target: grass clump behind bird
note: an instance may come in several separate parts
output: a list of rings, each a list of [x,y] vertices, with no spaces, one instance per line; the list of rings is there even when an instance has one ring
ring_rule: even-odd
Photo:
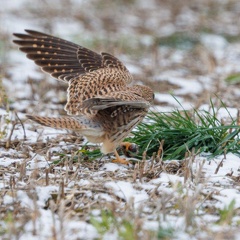
[[[133,133],[133,137],[127,140],[137,143],[140,149],[139,153],[141,156],[145,150],[149,156],[150,156],[159,150],[160,142],[164,142],[162,154],[163,160],[178,159],[184,159],[186,152],[195,150],[195,153],[207,153],[211,157],[213,157],[225,153],[231,152],[235,154],[240,154],[240,143],[239,135],[240,127],[237,123],[237,119],[233,119],[225,105],[222,102],[222,107],[224,107],[228,113],[230,120],[230,124],[226,125],[217,117],[217,112],[215,109],[212,101],[210,101],[210,111],[194,109],[190,111],[185,109],[180,105],[182,109],[180,110],[177,109],[170,113],[160,112],[150,112],[147,117],[145,122],[138,125]]]

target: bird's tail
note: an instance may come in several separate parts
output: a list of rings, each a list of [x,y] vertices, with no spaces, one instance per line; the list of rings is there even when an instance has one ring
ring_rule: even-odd
[[[79,130],[83,128],[85,127],[79,122],[73,118],[69,117],[44,117],[32,115],[27,115],[28,118],[42,125],[54,128],[64,129]]]

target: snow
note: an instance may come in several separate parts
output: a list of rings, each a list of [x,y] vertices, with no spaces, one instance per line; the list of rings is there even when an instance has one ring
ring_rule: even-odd
[[[113,194],[129,203],[132,201],[133,201],[135,207],[138,208],[140,204],[141,205],[145,203],[143,202],[149,200],[148,195],[145,191],[135,191],[131,183],[123,181],[119,181],[117,182],[107,182],[105,185],[105,187],[112,190],[113,192]]]
[[[109,182],[105,184],[105,187],[111,189],[115,195],[124,200],[128,202],[133,198],[134,192],[135,192],[133,187],[131,183],[122,181],[120,181],[116,183],[114,182]]]
[[[108,172],[108,171],[111,172],[122,171],[126,171],[126,168],[123,166],[113,163],[105,163],[102,167],[101,169]]]
[[[161,178],[157,178],[150,181],[150,183],[156,184],[165,183],[169,183],[178,184],[178,182],[181,183],[183,183],[183,177],[180,177],[176,175],[170,175],[166,173],[161,173]]]
[[[20,163],[24,160],[22,159],[18,158],[20,159],[16,159],[6,158],[4,157],[3,159],[2,157],[0,162],[0,166],[5,166],[6,167],[14,163],[20,162],[18,163]],[[1,147],[0,149],[1,151]],[[4,153],[0,153],[2,154]],[[1,156],[0,154],[0,158]]]
[[[229,153],[226,155],[226,159],[223,160],[222,165],[221,164],[217,174],[215,174],[215,172],[220,162],[223,158],[223,156],[218,156],[215,160],[207,161],[205,163],[203,169],[205,172],[206,177],[210,177],[210,175],[213,179],[215,177],[219,179],[221,177],[225,177],[225,176],[233,171],[233,176],[238,176],[240,173],[239,174],[240,164],[240,158],[237,156],[231,153]]]
[[[216,57],[218,58],[222,58],[224,55],[224,51],[228,44],[228,43],[224,37],[218,35],[212,34],[202,34],[200,38],[201,43],[210,51],[213,51]]]
[[[80,186],[85,186],[90,185],[90,181],[89,180],[81,179],[77,184]]]
[[[232,93],[222,80],[230,74],[239,72],[240,46],[238,42],[232,43],[223,37],[229,33],[239,35],[239,27],[233,25],[228,14],[222,13],[222,20],[226,19],[224,28],[210,34],[200,33],[199,44],[212,54],[216,62],[216,66],[212,73],[206,74],[197,69],[196,73],[185,63],[189,61],[186,49],[174,49],[170,46],[161,46],[158,41],[162,36],[169,36],[183,30],[195,28],[202,17],[187,5],[175,16],[175,22],[168,20],[174,16],[170,7],[159,8],[155,0],[148,1],[142,0],[132,3],[138,13],[134,13],[133,7],[129,5],[130,13],[122,16],[126,8],[120,10],[121,17],[110,9],[119,25],[117,29],[113,22],[114,31],[108,31],[104,21],[99,21],[100,15],[92,9],[94,5],[92,1],[70,1],[71,5],[63,9],[61,1],[53,0],[48,10],[54,17],[50,19],[38,15],[41,11],[42,2],[38,1],[33,5],[31,0],[8,1],[0,0],[1,5],[0,14],[2,38],[8,36],[8,44],[11,49],[0,49],[6,56],[7,68],[1,78],[9,100],[10,109],[4,109],[0,105],[0,142],[4,143],[8,137],[13,126],[12,122],[17,119],[14,113],[15,110],[24,125],[24,130],[20,123],[16,125],[11,140],[19,140],[15,146],[6,150],[3,143],[0,148],[0,184],[1,196],[0,203],[11,213],[14,209],[14,204],[18,204],[19,215],[20,209],[26,213],[31,212],[30,218],[22,225],[16,220],[16,227],[23,230],[18,239],[53,239],[53,228],[56,232],[56,239],[119,239],[116,230],[100,236],[96,229],[89,221],[90,215],[100,218],[101,212],[111,206],[118,212],[125,212],[126,219],[136,224],[131,215],[131,210],[143,223],[143,229],[157,231],[161,228],[173,228],[175,239],[207,239],[209,229],[217,233],[233,227],[238,234],[239,216],[234,216],[229,226],[218,225],[219,214],[211,214],[206,208],[213,208],[219,211],[227,208],[235,200],[234,210],[236,214],[240,206],[240,191],[238,182],[233,179],[240,177],[240,157],[230,153],[209,160],[206,156],[196,156],[192,169],[195,178],[199,170],[199,165],[204,164],[199,178],[192,181],[183,177],[163,172],[149,180],[145,177],[133,179],[133,175],[137,172],[132,166],[123,166],[109,162],[108,157],[94,161],[101,166],[96,171],[93,162],[89,168],[85,162],[75,163],[71,174],[67,165],[54,165],[52,161],[59,160],[59,156],[51,156],[51,162],[45,156],[65,152],[67,157],[76,144],[60,140],[62,135],[67,135],[67,131],[42,127],[30,121],[26,121],[25,113],[32,112],[41,115],[59,115],[59,98],[54,89],[48,89],[45,96],[49,101],[42,110],[40,96],[36,93],[30,105],[33,92],[27,81],[31,78],[38,83],[47,78],[50,83],[56,83],[46,74],[41,72],[39,68],[12,44],[12,32],[22,32],[26,29],[33,29],[51,32],[58,36],[77,42],[85,41],[94,48],[99,44],[92,41],[96,37],[103,40],[99,48],[113,48],[110,39],[117,40],[122,33],[134,51],[123,48],[126,41],[114,42],[114,46],[118,45],[119,57],[126,65],[130,72],[140,78],[139,83],[147,84],[146,78],[158,82],[163,81],[176,87],[171,92],[186,110],[192,108],[192,99],[205,98],[204,91],[215,92],[224,85],[224,94],[240,96],[239,87],[233,87]],[[155,92],[156,101],[163,104],[159,106],[153,106],[151,110],[168,112],[179,105],[169,92]],[[216,108],[218,118],[227,120],[230,114],[235,120],[238,109],[230,97],[227,107]],[[194,221],[201,230],[197,238],[186,231],[186,211],[193,209]],[[54,200],[52,195],[59,193],[59,180],[64,182],[64,195],[60,203]],[[26,162],[26,178],[19,179],[22,164]],[[45,170],[51,166],[54,170],[48,174],[49,185],[45,186]],[[144,56],[135,51],[136,42],[142,45]],[[50,199],[57,206],[61,205],[62,209],[52,209],[48,205]],[[0,219],[0,229],[4,230],[8,223],[5,219]],[[36,180],[30,177],[33,171],[39,171],[39,176]],[[36,149],[38,142],[53,145]],[[209,111],[209,105],[201,104],[199,109]],[[155,54],[158,58],[155,65],[152,65]],[[68,200],[74,204],[72,206],[64,205]],[[142,29],[140,35],[136,34],[137,29]],[[144,17],[145,10],[152,11]],[[97,6],[102,12],[105,6]],[[61,10],[64,17],[57,16]],[[80,143],[91,147],[86,141]],[[0,59],[2,64],[2,52],[0,52]],[[25,131],[27,140],[23,140]],[[20,150],[23,145],[25,152]],[[6,130],[6,136],[1,135]],[[202,230],[209,226],[207,231]],[[74,180],[77,174],[78,180]],[[73,209],[77,205],[77,210]]]
[[[155,100],[160,102],[164,102],[163,101],[167,103],[169,105],[170,105],[174,106],[179,107],[179,104],[173,96],[174,95],[160,93],[156,93],[155,96]],[[182,97],[178,97],[177,100],[182,103],[184,101]]]
[[[229,206],[232,201],[234,200],[235,202],[234,208],[237,209],[240,207],[240,194],[239,190],[233,189],[223,189],[220,191],[220,195],[214,195],[213,198],[219,201],[216,203],[216,207],[219,209],[224,209],[224,208]]]
[[[181,88],[180,89],[174,90],[174,94],[177,94],[182,95],[190,92],[196,94],[202,91],[202,85],[197,81],[193,79],[188,79],[173,77],[167,77],[163,75],[161,78],[167,79],[169,82],[177,85]]]

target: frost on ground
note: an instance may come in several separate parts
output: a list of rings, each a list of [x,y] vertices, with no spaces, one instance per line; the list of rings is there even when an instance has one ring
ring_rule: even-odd
[[[217,110],[223,101],[227,108],[218,110],[219,118],[225,122],[230,115],[236,119],[239,106],[240,52],[239,1],[196,1],[160,1],[156,0],[122,1],[79,1],[73,0],[35,1],[33,5],[31,0],[8,1],[0,0],[0,132],[0,238],[5,239],[238,239],[240,219],[239,215],[240,203],[239,180],[240,158],[230,153],[213,159],[202,156],[191,155],[183,161],[174,160],[165,162],[150,156],[144,161],[132,161],[130,166],[122,166],[111,163],[111,156],[84,156],[85,151],[92,151],[99,147],[87,143],[85,139],[75,133],[42,127],[26,119],[25,114],[37,114],[45,116],[56,116],[66,114],[63,109],[66,102],[66,85],[56,81],[43,73],[12,44],[12,33],[30,29],[40,30],[75,42],[96,51],[112,53],[121,59],[133,75],[136,82],[145,84],[153,88],[157,96],[152,111],[168,111],[179,106],[171,94],[175,96],[185,109],[195,108],[208,110],[210,98]]]

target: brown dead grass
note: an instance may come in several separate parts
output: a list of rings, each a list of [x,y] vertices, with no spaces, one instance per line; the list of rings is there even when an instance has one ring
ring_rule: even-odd
[[[40,132],[38,141],[33,143],[23,134],[22,138],[13,139],[11,134],[19,128],[23,128],[27,123],[23,118],[9,119],[11,127],[5,138],[0,132],[0,147],[5,154],[0,154],[0,158],[22,159],[21,161],[0,167],[0,179],[3,184],[0,193],[0,218],[5,223],[4,227],[0,225],[0,235],[10,239],[19,239],[22,234],[27,223],[32,222],[34,236],[40,235],[35,225],[40,213],[36,203],[38,198],[37,187],[56,186],[58,190],[51,193],[51,197],[45,202],[44,208],[59,216],[64,230],[64,221],[71,220],[90,222],[91,210],[100,209],[111,211],[115,218],[128,219],[134,226],[134,235],[136,239],[158,239],[157,234],[143,228],[144,221],[153,219],[161,222],[169,216],[183,217],[186,227],[185,232],[188,236],[200,239],[219,239],[234,238],[238,228],[233,229],[223,228],[216,233],[207,222],[199,227],[195,220],[200,214],[196,213],[196,209],[200,209],[206,214],[219,215],[218,209],[208,203],[205,207],[199,207],[210,202],[215,203],[212,190],[208,195],[198,190],[198,185],[206,183],[201,165],[196,173],[191,168],[195,160],[194,153],[183,161],[162,162],[160,153],[155,155],[150,159],[146,159],[131,166],[125,171],[108,172],[103,170],[104,163],[111,160],[107,157],[97,161],[88,161],[76,153],[82,142],[82,138],[71,133],[56,136],[48,141],[42,141]],[[230,107],[239,107],[239,96],[236,90],[236,86],[226,86],[223,80],[226,76],[219,75],[216,71],[217,67],[223,66],[225,62],[218,62],[212,52],[202,46],[197,39],[201,33],[213,33],[230,38],[232,26],[239,25],[238,1],[220,1],[212,0],[197,1],[183,0],[178,2],[169,0],[163,1],[158,0],[154,1],[154,8],[140,7],[137,1],[96,1],[86,2],[83,8],[73,5],[72,1],[65,0],[56,5],[46,1],[41,2],[41,7],[37,4],[30,4],[23,9],[11,11],[11,14],[32,21],[41,21],[41,30],[50,33],[55,33],[56,22],[67,23],[75,22],[85,29],[86,35],[75,32],[71,34],[68,39],[77,42],[96,51],[112,52],[117,56],[122,54],[127,55],[126,64],[130,63],[139,67],[142,71],[134,76],[138,79],[153,88],[157,92],[164,93],[176,90],[178,86],[166,81],[158,82],[151,79],[163,72],[173,70],[184,70],[186,75],[196,78],[200,76],[210,76],[213,83],[211,89],[206,89],[197,96],[191,93],[181,96],[195,107],[208,102],[210,96],[216,93]],[[165,172],[184,177],[184,185],[168,183],[168,187],[175,190],[168,193],[159,190],[160,184],[155,189],[146,191],[149,197],[149,202],[145,204],[149,209],[149,213],[142,210],[136,213],[132,203],[127,202],[123,199],[116,196],[114,192],[104,186],[106,182],[126,181],[135,184],[137,188],[142,189],[139,183],[147,183],[153,179],[160,177]],[[30,76],[25,83],[31,86],[31,96],[29,100],[29,106],[20,111],[24,113],[33,113],[44,112],[49,115],[58,113],[65,114],[63,107],[66,101],[66,85],[57,82],[52,83],[46,75],[40,82]],[[15,96],[13,92],[5,88],[1,79],[5,78],[14,83],[10,73],[14,68],[8,60],[7,53],[15,47],[11,45],[10,33],[5,32],[6,27],[1,25],[0,48],[0,107],[11,112],[16,110],[11,107],[11,103],[17,102],[21,105],[23,100]],[[170,60],[179,49],[178,41],[187,36],[183,41],[189,41],[194,46],[189,50],[184,52],[182,62]],[[20,190],[24,191],[34,203],[34,209],[22,206],[17,196]],[[35,169],[30,169],[29,165],[36,154],[45,158],[48,168],[39,168],[37,159]],[[174,33],[167,38],[158,31],[169,24],[175,27]],[[61,162],[53,163],[60,158],[58,153],[50,151],[54,147],[59,146],[59,142],[64,142],[68,149],[61,148]],[[179,21],[189,14],[196,16],[196,21]],[[99,196],[100,192],[106,194],[115,201],[110,202]],[[230,176],[234,181],[234,186],[239,188],[239,177]],[[52,239],[57,239],[57,227],[52,227]],[[125,16],[137,19],[136,24],[125,21]],[[88,185],[79,187],[78,183],[83,179],[89,181]],[[151,38],[150,44],[143,44],[142,39],[147,36]],[[47,94],[48,90],[53,90],[55,102]],[[9,203],[2,202],[8,196],[13,198],[13,202]],[[38,126],[34,125],[28,130],[39,131]],[[161,106],[167,103],[163,100],[154,103]],[[207,238],[199,236],[201,232],[206,232]],[[239,32],[233,37],[239,37]],[[64,238],[64,231],[60,235]],[[226,13],[230,17],[224,17]],[[182,192],[190,190],[186,194]],[[190,194],[191,190],[196,192]]]

